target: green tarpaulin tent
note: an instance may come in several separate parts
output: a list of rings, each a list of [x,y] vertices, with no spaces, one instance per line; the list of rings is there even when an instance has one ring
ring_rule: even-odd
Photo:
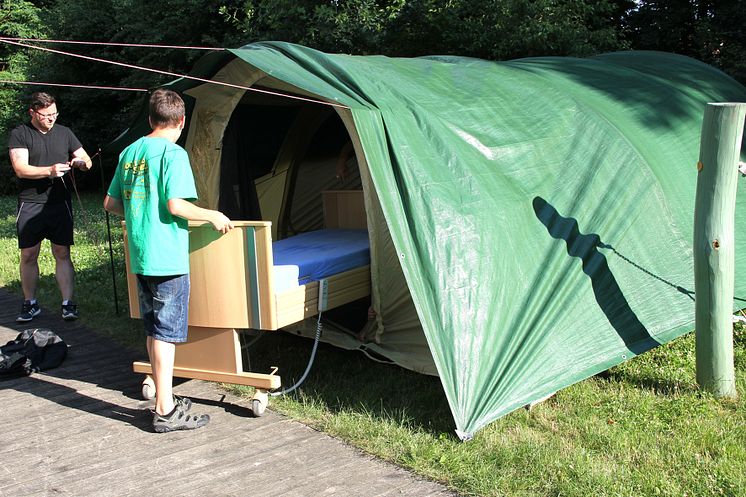
[[[350,137],[359,167],[351,181],[364,192],[371,246],[372,304],[378,314],[362,328],[363,345],[340,324],[324,340],[387,358],[403,366],[440,377],[460,437],[466,439],[494,419],[692,330],[694,319],[692,233],[697,162],[702,118],[706,102],[746,101],[746,89],[720,71],[689,58],[658,52],[619,52],[584,59],[548,57],[499,62],[455,57],[396,58],[327,54],[289,43],[267,42],[205,56],[191,74],[239,86],[221,86],[185,78],[168,85],[187,95],[190,109],[185,145],[190,153],[203,205],[245,213],[246,182],[253,182],[263,218],[275,222],[274,238],[318,227],[321,221],[319,191],[335,187],[334,152]],[[736,296],[746,297],[746,286],[738,276],[746,264],[744,237],[736,238]],[[743,195],[738,196],[737,233],[744,233]],[[119,142],[123,145],[147,125],[143,117]],[[323,103],[286,98],[275,93],[318,100]]]

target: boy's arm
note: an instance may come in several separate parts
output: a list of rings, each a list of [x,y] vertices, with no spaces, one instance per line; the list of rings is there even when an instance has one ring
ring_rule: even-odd
[[[106,195],[104,201],[103,206],[105,210],[124,218],[124,207],[123,203],[120,199]]]
[[[216,230],[225,233],[234,227],[231,220],[219,211],[201,208],[184,199],[175,198],[169,200],[167,205],[169,211],[173,216],[177,216],[187,220],[198,221],[207,221],[211,223]]]

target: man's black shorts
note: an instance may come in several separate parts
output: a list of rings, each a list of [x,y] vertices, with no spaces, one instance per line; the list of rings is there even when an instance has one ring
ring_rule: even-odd
[[[59,202],[51,204],[32,203],[19,201],[16,226],[17,226],[18,241],[20,249],[33,247],[46,238],[56,245],[69,246],[73,244],[73,228],[72,205],[70,201]]]

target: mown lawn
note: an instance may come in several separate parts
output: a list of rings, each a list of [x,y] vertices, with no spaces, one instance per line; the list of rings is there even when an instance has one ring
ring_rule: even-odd
[[[530,411],[521,409],[489,425],[466,444],[458,441],[438,378],[419,375],[394,366],[377,363],[356,352],[345,351],[321,344],[312,371],[302,387],[286,397],[273,399],[270,408],[352,443],[364,450],[446,484],[464,495],[489,496],[746,496],[746,331],[738,325],[734,335],[739,400],[718,400],[698,390],[695,379],[694,337],[692,333],[567,389]],[[77,271],[77,296],[83,323],[128,345],[143,351],[140,324],[128,318],[121,237],[119,219],[111,218],[113,248],[120,313],[115,314],[105,214],[101,208],[101,194],[86,194],[82,211],[76,201],[76,243],[72,254]],[[287,385],[303,374],[313,342],[284,333],[267,333],[249,349],[252,371],[280,364],[283,379]],[[0,225],[0,286],[20,295],[18,276],[18,252],[15,237],[15,198],[0,197],[3,215]],[[40,260],[42,274],[38,296],[44,309],[58,309],[59,301],[50,251],[45,245]],[[250,395],[249,389],[236,389]]]

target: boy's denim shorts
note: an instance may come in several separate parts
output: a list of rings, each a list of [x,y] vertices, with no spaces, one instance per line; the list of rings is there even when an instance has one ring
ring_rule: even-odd
[[[146,333],[157,340],[172,343],[187,342],[188,322],[188,307],[190,287],[189,274],[170,276],[144,276],[137,273],[139,305]]]

